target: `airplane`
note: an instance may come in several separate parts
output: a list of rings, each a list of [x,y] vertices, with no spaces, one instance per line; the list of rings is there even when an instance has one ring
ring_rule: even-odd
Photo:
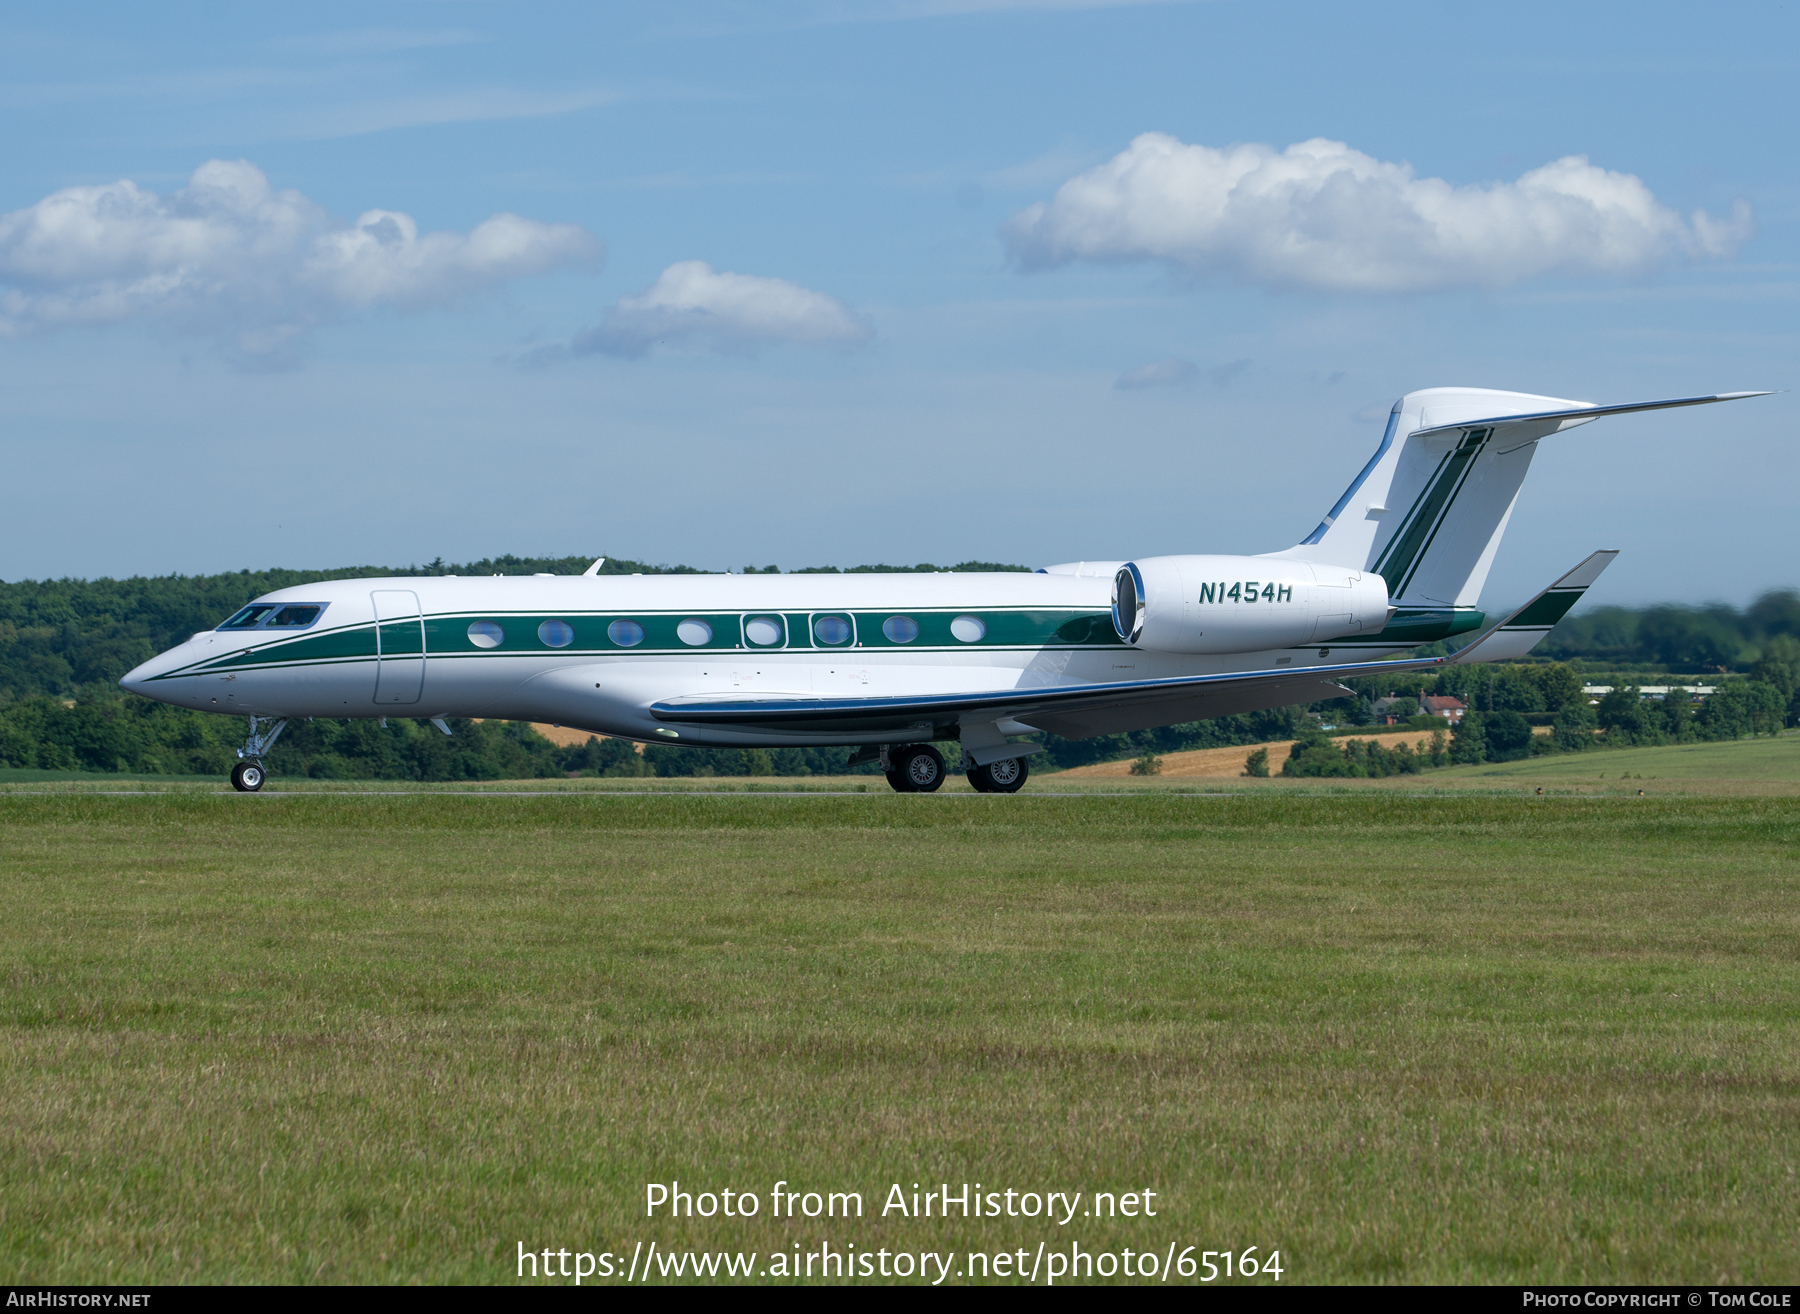
[[[449,716],[545,722],[648,743],[741,748],[858,745],[851,763],[877,761],[897,792],[934,792],[946,779],[946,762],[932,741],[958,740],[969,781],[981,793],[1016,793],[1042,745],[1018,739],[1041,731],[1077,739],[1345,696],[1344,678],[1521,657],[1532,649],[1618,555],[1600,550],[1492,625],[1477,603],[1539,441],[1602,417],[1770,395],[1748,391],[1607,406],[1480,388],[1429,388],[1396,401],[1377,450],[1316,528],[1292,548],[1256,556],[1186,555],[1057,564],[1028,573],[599,576],[600,560],[580,576],[362,578],[278,589],[125,675],[124,689],[171,704],[249,718],[249,734],[230,781],[241,792],[261,789],[271,746],[294,718],[422,718],[449,734]],[[1450,657],[1394,657],[1412,648],[1467,634],[1475,637]]]

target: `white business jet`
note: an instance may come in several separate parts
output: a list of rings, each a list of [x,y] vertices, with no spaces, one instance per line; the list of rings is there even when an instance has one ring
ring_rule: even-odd
[[[723,747],[860,745],[855,761],[879,761],[897,791],[935,791],[947,773],[933,740],[959,739],[969,781],[981,792],[1016,792],[1041,745],[1013,740],[1040,731],[1077,739],[1344,696],[1343,677],[1524,656],[1618,555],[1600,550],[1449,658],[1384,659],[1397,652],[1483,628],[1476,604],[1539,440],[1603,416],[1768,395],[1746,392],[1607,406],[1487,389],[1441,388],[1412,392],[1395,404],[1378,449],[1316,529],[1293,548],[1258,556],[1185,555],[1057,565],[1026,573],[599,576],[599,561],[582,576],[355,578],[275,591],[125,676],[124,688],[175,705],[249,717],[249,736],[231,780],[240,791],[261,789],[269,749],[292,718],[426,717],[448,734],[448,716],[547,722],[647,742]]]

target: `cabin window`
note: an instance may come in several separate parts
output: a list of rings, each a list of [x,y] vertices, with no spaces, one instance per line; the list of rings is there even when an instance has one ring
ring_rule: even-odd
[[[753,646],[765,647],[778,645],[782,643],[785,637],[785,629],[780,618],[773,616],[755,616],[747,619],[744,625],[745,638]]]
[[[610,641],[619,647],[635,647],[644,640],[644,631],[642,626],[635,622],[621,619],[611,622],[607,629],[607,635]]]
[[[913,618],[902,615],[888,617],[883,623],[882,631],[887,639],[896,644],[911,643],[919,635],[919,626]]]
[[[272,613],[277,610],[277,606],[272,604],[250,604],[218,626],[218,630],[235,630],[251,628],[258,625]]]
[[[975,616],[966,614],[955,617],[951,623],[951,634],[959,641],[966,643],[977,643],[985,637],[987,627],[984,621]]]
[[[682,643],[691,646],[703,646],[713,639],[713,628],[707,621],[696,618],[688,618],[677,625],[677,636]]]
[[[296,629],[305,628],[316,622],[323,609],[323,605],[301,604],[293,604],[282,607],[267,623],[269,628],[289,628]]]
[[[813,624],[813,632],[819,643],[826,646],[841,646],[849,642],[853,634],[852,625],[846,617],[835,615],[824,615],[816,618]]]
[[[505,633],[502,627],[495,622],[482,620],[473,623],[468,627],[467,636],[470,642],[478,648],[489,649],[497,647],[505,641]]]
[[[544,621],[538,628],[538,636],[541,642],[552,648],[562,648],[571,644],[574,638],[574,632],[571,626],[562,620],[553,619]]]

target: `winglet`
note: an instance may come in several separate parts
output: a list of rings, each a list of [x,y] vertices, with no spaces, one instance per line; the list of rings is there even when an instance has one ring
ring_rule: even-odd
[[[583,577],[595,577],[606,561],[606,557],[601,557],[593,562],[593,564],[582,573]]]
[[[1454,655],[1452,664],[1498,661],[1523,656],[1530,652],[1576,603],[1619,554],[1618,550],[1602,550],[1592,554],[1576,567]]]

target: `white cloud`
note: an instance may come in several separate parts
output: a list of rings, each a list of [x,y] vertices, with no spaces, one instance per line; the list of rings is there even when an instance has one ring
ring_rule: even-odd
[[[576,354],[599,353],[631,357],[644,356],[653,346],[691,343],[719,350],[747,350],[775,344],[846,345],[864,342],[872,335],[868,324],[837,299],[781,279],[715,272],[707,263],[695,260],[672,264],[643,292],[621,298],[606,314],[599,326],[577,335],[570,347]]]
[[[1115,389],[1128,390],[1178,385],[1190,381],[1199,373],[1193,362],[1178,358],[1169,358],[1164,360],[1134,368],[1121,374],[1115,382]]]
[[[245,161],[211,161],[197,169],[183,189],[163,195],[128,182],[68,188],[0,220],[0,336],[20,336],[66,328],[145,320],[226,338],[248,357],[289,356],[309,328],[347,314],[382,306],[408,311],[447,306],[509,280],[600,260],[601,244],[578,226],[546,224],[509,214],[497,214],[466,233],[420,233],[411,215],[371,209],[351,224],[336,220],[296,190],[274,190],[261,170]]]
[[[1516,182],[1456,187],[1441,179],[1415,177],[1409,165],[1376,160],[1337,142],[1317,138],[1279,151],[1262,143],[1216,148],[1184,143],[1164,133],[1145,133],[1115,158],[1064,183],[1052,199],[1018,212],[1001,230],[1012,257],[1025,270],[1079,261],[1164,260],[1191,271],[1280,287],[1379,292],[1498,286],[1548,275],[1637,275],[1673,258],[1725,258],[1754,233],[1750,207],[1739,200],[1729,221],[1696,210],[1687,220],[1658,201],[1640,179],[1569,156],[1524,174]]]

